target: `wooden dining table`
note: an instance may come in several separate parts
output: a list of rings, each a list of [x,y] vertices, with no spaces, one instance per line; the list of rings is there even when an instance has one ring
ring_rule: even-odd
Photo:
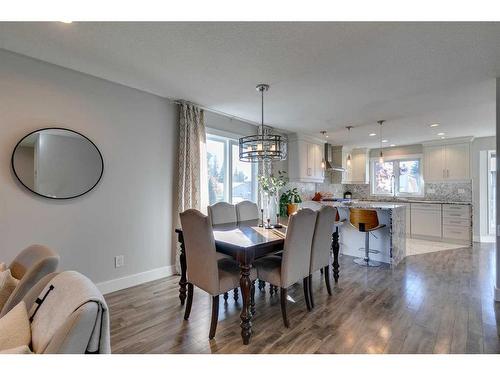
[[[241,336],[245,345],[249,344],[252,333],[252,310],[255,311],[254,306],[251,306],[251,287],[250,272],[252,265],[255,260],[283,249],[287,226],[277,229],[269,229],[259,226],[259,220],[250,220],[237,223],[233,223],[214,225],[213,229],[216,251],[233,257],[239,263],[240,271],[240,286],[242,298],[242,307],[240,318]],[[182,229],[176,229],[180,246],[180,255],[181,277],[179,283],[179,296],[182,306],[186,300],[187,281],[187,267],[184,241]],[[336,283],[339,278],[339,266],[338,259],[339,253],[338,228],[332,233],[333,269],[333,275]]]

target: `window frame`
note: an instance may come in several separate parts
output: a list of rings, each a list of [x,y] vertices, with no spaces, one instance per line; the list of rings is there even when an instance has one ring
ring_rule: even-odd
[[[425,193],[425,183],[423,175],[423,154],[417,154],[415,155],[409,155],[390,157],[384,157],[384,162],[389,162],[393,163],[393,167],[394,175],[392,187],[392,193],[386,194],[374,192],[375,186],[375,165],[379,160],[379,158],[370,158],[370,195],[376,197],[424,197]],[[399,190],[399,182],[400,176],[399,167],[399,163],[405,161],[418,161],[420,168],[419,184],[420,188],[418,193],[401,193]]]
[[[225,169],[224,173],[225,177],[224,182],[224,196],[223,201],[233,204],[233,178],[233,168],[232,147],[235,146],[239,147],[238,135],[212,129],[206,129],[206,140],[209,140],[224,143],[224,151]],[[251,201],[257,203],[257,191],[258,193],[257,179],[258,167],[256,163],[251,163],[251,176],[252,180],[251,189]],[[207,169],[207,182],[208,180],[208,167]],[[208,165],[208,157],[207,159],[207,167]],[[208,152],[208,146],[207,148],[207,154]]]

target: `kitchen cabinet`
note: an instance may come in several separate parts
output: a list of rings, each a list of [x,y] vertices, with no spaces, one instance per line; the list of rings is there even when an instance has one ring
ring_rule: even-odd
[[[455,181],[466,180],[470,179],[470,142],[455,143],[434,145],[424,145],[424,178],[426,182],[432,182]]]
[[[453,242],[469,244],[471,241],[472,236],[471,229],[471,206],[465,205],[459,205],[443,204],[443,240],[449,242]]]
[[[442,238],[442,220],[441,205],[439,204],[411,203],[411,237],[419,237],[438,239]]]
[[[324,172],[323,161],[324,145],[311,137],[297,135],[289,137],[288,148],[288,176],[291,181],[300,182],[307,182],[322,183],[324,180]]]
[[[347,184],[369,184],[369,153],[368,149],[364,148],[360,148],[358,149],[354,149],[350,151],[351,159],[350,166],[347,162],[347,157],[348,153],[345,153],[345,156],[343,160],[343,166],[346,170],[343,175],[342,183]]]

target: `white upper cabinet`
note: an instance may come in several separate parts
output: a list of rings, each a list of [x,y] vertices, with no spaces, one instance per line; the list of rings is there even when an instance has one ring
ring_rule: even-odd
[[[348,153],[343,156],[343,165],[346,170],[343,175],[342,183],[347,184],[365,184],[369,183],[369,156],[368,149],[364,148],[357,149],[353,149],[350,153],[351,157],[351,162],[349,166],[346,161]]]
[[[288,176],[291,181],[302,182],[309,182],[322,183],[324,180],[323,155],[324,149],[324,145],[310,137],[297,135],[289,137],[288,150]]]
[[[458,181],[470,179],[470,142],[466,141],[464,142],[434,145],[424,145],[424,178],[426,182]]]

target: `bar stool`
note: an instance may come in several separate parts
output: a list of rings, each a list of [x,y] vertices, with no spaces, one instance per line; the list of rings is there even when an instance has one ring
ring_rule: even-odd
[[[354,259],[354,262],[359,265],[369,267],[376,267],[381,265],[381,263],[377,261],[374,261],[369,258],[369,253],[374,251],[369,249],[369,240],[370,232],[383,228],[386,224],[379,224],[378,218],[377,211],[373,210],[362,209],[354,208],[350,208],[350,224],[358,230],[365,233],[365,249],[364,247],[365,254],[365,258],[358,258]]]

